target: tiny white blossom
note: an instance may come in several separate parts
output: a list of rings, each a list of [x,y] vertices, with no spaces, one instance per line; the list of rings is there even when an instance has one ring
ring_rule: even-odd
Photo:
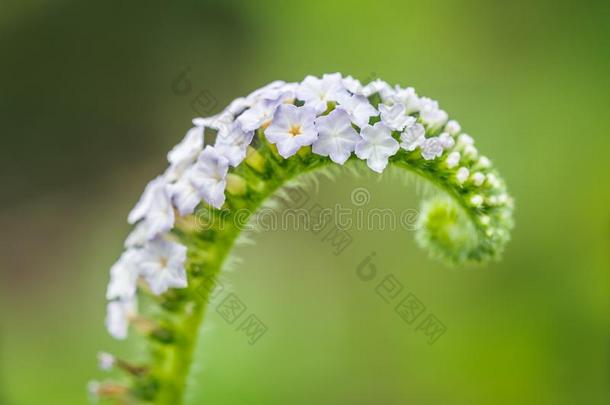
[[[460,183],[461,184],[465,182],[468,178],[470,173],[468,168],[464,167],[460,167],[456,173],[456,178],[459,184]]]
[[[269,141],[277,146],[279,154],[285,158],[287,158],[295,154],[301,147],[310,145],[317,139],[318,135],[314,125],[314,120],[316,116],[316,112],[312,107],[306,106],[298,107],[288,104],[284,104],[279,106],[274,115],[272,123],[265,131],[265,135]]]
[[[352,126],[350,117],[346,111],[342,109],[336,109],[327,115],[318,117],[315,121],[316,128],[319,133],[318,139],[312,145],[312,152],[324,156],[329,156],[332,161],[339,164],[344,164],[354,150],[356,144],[360,139],[360,137]]]
[[[208,145],[200,155],[196,163],[192,169],[192,174],[189,176],[190,182],[195,187],[206,202],[210,205],[216,208],[220,208],[224,203],[225,199],[226,177],[228,170],[229,162],[224,156],[220,154],[216,148]]]
[[[457,136],[461,130],[461,127],[459,123],[455,120],[449,120],[445,126],[443,130],[453,136]]]
[[[142,221],[137,223],[127,237],[124,243],[124,247],[128,249],[129,248],[140,246],[147,242],[149,239],[149,231],[146,222]]]
[[[377,80],[372,81],[363,87],[362,93],[365,97],[369,97],[374,94],[379,93],[381,100],[385,102],[390,97],[393,92],[393,90],[388,83],[380,79],[375,79]]]
[[[287,103],[292,104],[296,98],[296,92],[299,86],[299,83],[285,83],[277,88],[268,91],[262,95],[262,99],[271,100],[276,100],[282,103]]]
[[[338,73],[333,74],[324,74],[321,79],[313,76],[307,76],[299,86],[296,93],[298,99],[303,100],[306,106],[312,107],[318,113],[324,112],[327,108],[327,103],[336,101],[345,96],[347,92],[343,84],[342,76]]]
[[[420,102],[419,98],[414,89],[415,88],[409,87],[402,89],[400,86],[396,85],[393,93],[390,94],[388,98],[391,103],[398,104],[402,104],[405,108],[405,113],[410,114],[419,111],[420,107]]]
[[[153,293],[159,295],[171,288],[183,288],[187,286],[187,278],[184,266],[186,259],[186,247],[178,243],[161,238],[156,238],[143,247],[140,262],[140,267],[143,276]]]
[[[488,173],[486,177],[487,177],[487,183],[493,188],[498,188],[502,185],[501,184],[497,177],[494,173]]]
[[[478,166],[485,169],[491,167],[491,163],[490,159],[485,156],[480,156],[477,163]]]
[[[278,90],[282,89],[286,84],[286,82],[280,80],[276,80],[256,90],[249,94],[246,98],[248,100],[253,104],[254,104],[264,99],[272,99],[276,95]]]
[[[469,145],[474,145],[474,141],[472,137],[470,135],[463,133],[462,135],[461,133],[457,139],[457,142],[458,146],[463,147]]]
[[[424,97],[420,98],[420,118],[426,125],[430,130],[433,130],[444,126],[448,119],[448,115],[445,111],[440,109],[437,101]]]
[[[157,235],[168,231],[173,227],[174,221],[174,213],[170,198],[164,178],[160,176],[148,183],[142,196],[136,205],[129,214],[128,219],[129,223],[133,224],[142,219],[146,224],[147,238],[152,239]]]
[[[447,157],[446,162],[448,168],[451,169],[455,167],[459,164],[460,160],[460,153],[456,151],[450,153]]]
[[[168,185],[168,189],[174,205],[182,217],[183,216],[188,215],[194,212],[195,208],[200,203],[203,198],[203,195],[201,191],[197,186],[195,182],[195,177],[198,173],[194,165],[185,172],[179,180],[175,183]]]
[[[204,127],[200,126],[189,130],[182,141],[178,145],[174,146],[167,156],[170,166],[166,172],[166,179],[169,181],[176,181],[182,174],[196,159],[203,147]]]
[[[282,104],[280,100],[270,100],[266,99],[259,102],[252,107],[241,114],[236,120],[245,132],[253,131],[261,127],[266,127],[271,121],[278,106]]]
[[[356,155],[361,159],[366,159],[368,167],[379,173],[383,172],[388,163],[388,159],[398,151],[399,145],[397,141],[392,137],[390,128],[380,122],[376,122],[373,126],[367,125],[362,128],[360,134],[362,138],[356,145],[355,150]]]
[[[429,138],[426,138],[423,142],[421,146],[421,153],[423,158],[427,160],[432,160],[436,158],[441,156],[443,152],[443,149],[441,141],[438,137],[433,137]]]
[[[408,126],[404,132],[400,136],[401,141],[400,146],[404,149],[408,151],[412,151],[421,146],[425,140],[425,128],[420,123],[415,123],[415,124]]]
[[[455,140],[453,138],[449,133],[445,132],[439,135],[439,140],[441,144],[444,149],[448,149],[452,148],[455,144]]]
[[[470,202],[472,206],[478,207],[482,205],[483,201],[484,201],[482,196],[480,195],[474,195],[470,198]]]
[[[137,286],[137,280],[140,274],[139,264],[140,256],[138,249],[129,249],[123,253],[117,261],[111,268],[110,273],[110,281],[107,288],[106,297],[108,300],[119,299],[127,300],[133,298],[135,294]]]
[[[137,308],[135,300],[127,300],[125,301],[112,301],[107,304],[107,313],[105,323],[107,329],[112,336],[117,339],[125,339],[127,336],[128,328],[130,320],[136,314]]]
[[[395,104],[391,106],[381,104],[378,106],[381,116],[381,121],[387,126],[391,129],[397,131],[401,131],[407,126],[413,125],[417,119],[406,114],[406,109],[404,105],[400,104]]]
[[[472,174],[471,178],[475,186],[481,186],[485,181],[485,176],[483,173],[479,172],[476,172]]]
[[[98,365],[101,370],[107,371],[111,370],[114,366],[116,360],[114,356],[108,353],[104,352],[99,352],[97,356],[98,360]]]
[[[370,117],[379,115],[379,113],[370,103],[366,97],[359,95],[347,95],[340,98],[337,109],[343,109],[348,113],[353,123],[360,127],[368,124]]]
[[[235,167],[245,159],[248,145],[251,143],[254,135],[254,131],[243,131],[239,124],[235,123],[228,132],[222,136],[218,136],[214,145],[219,152],[228,159],[231,166]]]
[[[344,87],[350,92],[357,95],[362,95],[363,90],[363,86],[359,80],[354,78],[350,75],[351,76],[344,77],[342,80]]]
[[[468,159],[473,160],[477,159],[478,154],[478,150],[472,145],[466,145],[463,150],[463,156]]]
[[[480,217],[480,221],[483,225],[488,226],[490,224],[491,220],[489,216],[485,215],[481,215]]]

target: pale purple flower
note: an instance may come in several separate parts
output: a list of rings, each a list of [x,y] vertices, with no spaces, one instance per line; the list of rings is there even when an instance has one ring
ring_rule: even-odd
[[[401,141],[400,146],[407,151],[412,151],[421,146],[425,139],[425,131],[424,126],[416,122],[415,124],[408,126],[405,130],[400,136]]]
[[[327,115],[318,117],[315,122],[316,128],[319,133],[317,140],[312,144],[312,152],[322,156],[329,156],[332,161],[339,164],[344,164],[354,150],[356,144],[361,138],[352,126],[351,120],[347,112],[341,109],[336,109]]]
[[[170,288],[183,288],[187,286],[187,278],[185,269],[186,255],[186,247],[178,243],[161,238],[155,238],[144,246],[141,253],[140,263],[141,273],[153,293],[157,295],[162,294]]]
[[[318,78],[313,76],[307,76],[299,86],[296,93],[298,99],[303,100],[306,106],[312,107],[318,113],[324,112],[327,108],[327,103],[337,101],[347,93],[343,83],[341,75],[338,73],[333,74],[324,74],[322,78]]]
[[[148,239],[152,239],[157,235],[168,231],[173,227],[174,221],[174,213],[167,187],[165,180],[160,176],[153,180],[147,185],[143,194],[136,205],[129,214],[128,219],[129,223],[133,224],[140,220],[144,220]]]
[[[420,117],[421,119],[430,131],[435,130],[444,126],[448,119],[448,115],[445,111],[440,109],[437,101],[424,97],[420,98]]]
[[[384,104],[380,104],[378,107],[381,115],[381,121],[387,126],[391,129],[395,131],[401,131],[407,126],[413,125],[417,119],[406,114],[406,110],[404,105],[400,104],[395,104],[391,106],[388,106]]]
[[[448,149],[453,147],[455,145],[455,141],[453,137],[448,133],[446,132],[442,132],[438,137],[441,144],[444,149]]]
[[[139,266],[140,256],[139,250],[135,249],[127,249],[121,256],[115,264],[111,267],[110,274],[110,281],[107,288],[106,297],[108,300],[119,299],[125,300],[132,299],[135,295],[137,285],[137,281],[140,274],[140,270]]]
[[[387,101],[393,92],[393,90],[388,83],[380,79],[375,79],[363,87],[362,93],[365,97],[369,97],[374,94],[378,93],[383,101]]]
[[[172,148],[172,149],[167,156],[170,166],[166,172],[165,176],[168,181],[176,181],[182,174],[196,159],[203,148],[204,134],[204,126],[197,126],[189,130],[181,142]]]
[[[379,113],[370,103],[366,97],[359,95],[345,95],[340,98],[338,107],[336,108],[345,110],[349,114],[351,121],[359,127],[361,127],[368,124],[370,117],[379,115]]]
[[[194,165],[186,171],[178,181],[167,186],[174,205],[182,217],[183,216],[188,215],[194,212],[196,206],[200,203],[203,198],[203,193],[195,184],[196,180],[195,177],[198,173]]]
[[[301,147],[310,145],[317,139],[318,135],[314,125],[314,120],[316,116],[316,112],[312,107],[306,106],[298,107],[288,104],[282,104],[277,109],[271,124],[265,131],[265,135],[268,141],[276,145],[280,155],[287,158],[295,154]]]
[[[210,146],[206,146],[193,167],[193,171],[189,178],[191,182],[206,202],[215,208],[219,208],[223,205],[225,200],[226,176],[228,172],[229,161],[214,147]]]
[[[402,104],[405,108],[405,113],[408,114],[414,113],[420,110],[420,100],[413,87],[408,87],[404,89],[397,85],[396,85],[393,93],[389,94],[388,101],[389,101],[395,104]]]
[[[363,93],[363,86],[359,80],[354,78],[350,75],[351,76],[344,77],[342,80],[344,87],[350,92],[357,95],[362,95]]]
[[[421,153],[423,158],[427,160],[432,160],[436,158],[441,156],[443,152],[443,148],[439,137],[430,137],[432,138],[427,138],[422,142],[421,149]]]
[[[227,133],[218,136],[214,146],[229,162],[231,166],[235,167],[245,159],[248,145],[251,143],[254,135],[254,131],[243,131],[239,124],[235,123]]]
[[[236,120],[240,125],[242,130],[246,132],[253,131],[261,127],[267,126],[271,121],[278,106],[282,104],[280,100],[276,99],[272,100],[264,99],[255,104],[255,105],[241,114]]]
[[[379,173],[383,172],[388,163],[389,157],[395,154],[399,148],[398,142],[392,137],[390,128],[380,122],[376,122],[373,126],[367,125],[362,128],[360,134],[362,138],[356,145],[355,152],[359,158],[367,160],[367,165],[373,170]]]
[[[126,338],[130,319],[136,315],[137,311],[137,305],[135,299],[127,300],[112,301],[107,304],[107,311],[105,323],[108,331],[114,338],[122,340]]]

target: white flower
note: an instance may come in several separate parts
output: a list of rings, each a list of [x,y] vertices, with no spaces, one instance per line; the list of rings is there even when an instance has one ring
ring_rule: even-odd
[[[389,106],[380,103],[378,107],[381,114],[381,121],[387,126],[391,129],[397,131],[401,131],[407,126],[413,125],[417,119],[406,114],[406,110],[404,105],[400,104],[396,104]]]
[[[449,120],[445,126],[444,131],[448,132],[450,135],[455,136],[461,131],[461,127],[459,123],[457,121],[453,120]]]
[[[227,133],[222,136],[218,136],[215,143],[215,147],[221,154],[227,158],[231,166],[235,167],[245,159],[248,145],[251,143],[254,135],[254,131],[243,131],[239,125],[236,122]]]
[[[388,163],[388,159],[397,152],[399,148],[399,144],[391,135],[391,130],[381,122],[377,122],[373,126],[367,125],[362,128],[360,134],[362,138],[356,145],[355,150],[356,155],[361,159],[366,159],[368,167],[379,173],[383,172]]]
[[[276,100],[282,103],[287,103],[292,104],[296,97],[296,92],[299,86],[299,83],[286,83],[284,84],[272,89],[269,89],[261,95],[261,99],[266,100]]]
[[[359,80],[354,78],[350,75],[351,76],[344,77],[343,80],[343,84],[346,89],[352,93],[358,95],[362,95],[363,90],[363,86]]]
[[[161,238],[156,238],[143,247],[140,262],[140,267],[143,276],[153,293],[158,295],[163,293],[170,288],[183,288],[187,286],[187,279],[184,266],[186,259],[186,247],[178,243]]]
[[[445,111],[440,109],[437,101],[424,97],[420,98],[420,117],[425,124],[430,130],[434,130],[443,126],[444,126],[448,119],[448,115]]]
[[[265,131],[265,135],[269,141],[277,146],[279,154],[285,158],[292,156],[303,146],[310,145],[316,140],[318,135],[314,125],[314,121],[316,114],[315,110],[311,107],[307,106],[298,107],[288,104],[283,104],[277,108],[271,124]]]
[[[456,178],[459,184],[461,184],[465,182],[468,178],[470,173],[468,168],[461,166],[456,173]]]
[[[133,224],[140,220],[144,220],[147,233],[147,238],[152,239],[157,235],[168,231],[173,227],[174,221],[174,213],[170,198],[165,181],[160,175],[147,185],[143,194],[136,205],[129,214],[128,219],[129,223]]]
[[[478,207],[482,205],[483,201],[484,201],[482,196],[480,195],[474,195],[470,198],[470,202],[474,207]]]
[[[124,243],[124,247],[128,249],[129,248],[140,246],[147,242],[149,239],[148,234],[149,236],[149,231],[147,227],[146,222],[142,221],[137,223],[134,228],[129,234],[126,239]]]
[[[416,123],[416,124],[408,126],[404,132],[400,136],[401,141],[400,146],[404,149],[408,151],[413,151],[418,147],[422,145],[425,140],[425,130],[422,124]]]
[[[475,185],[476,186],[481,186],[485,181],[485,176],[483,173],[479,172],[474,172],[471,177],[473,182]]]
[[[226,109],[220,113],[210,117],[204,118],[196,118],[192,120],[193,125],[197,127],[205,127],[214,129],[218,131],[227,131],[233,123],[235,116],[232,112]]]
[[[226,176],[228,172],[229,161],[219,153],[215,147],[207,146],[200,155],[195,165],[193,166],[192,173],[189,177],[190,181],[207,203],[215,208],[219,208],[223,205],[225,200]]]
[[[169,181],[176,181],[182,174],[196,159],[203,147],[204,127],[200,126],[189,130],[182,141],[178,145],[174,146],[167,156],[170,166],[166,173],[166,179]]]
[[[127,249],[110,269],[110,281],[107,288],[106,297],[108,300],[119,299],[127,300],[132,299],[135,295],[137,284],[137,280],[140,274],[139,265],[140,255],[138,250],[134,249]]]
[[[310,106],[318,113],[324,112],[327,108],[327,103],[339,100],[341,97],[345,96],[347,92],[343,84],[342,77],[338,72],[334,74],[324,74],[321,79],[313,76],[307,76],[299,86],[296,93],[298,99],[303,100],[306,106]]]
[[[472,137],[469,135],[465,133],[462,133],[457,139],[457,143],[459,147],[462,147],[470,145],[474,145],[474,141]]]
[[[239,97],[231,102],[225,109],[224,111],[236,116],[240,114],[245,110],[253,105],[252,101],[244,97]]]
[[[282,87],[286,85],[286,82],[279,80],[270,83],[256,90],[249,94],[246,98],[248,100],[253,104],[263,99],[268,99],[272,96],[276,94],[277,90],[281,89]]]
[[[463,156],[466,158],[470,160],[474,160],[477,158],[478,154],[478,150],[472,145],[466,145],[463,150]]]
[[[107,313],[105,323],[107,329],[112,336],[117,339],[125,339],[127,336],[128,327],[130,319],[136,314],[137,310],[136,300],[127,300],[125,301],[112,301],[107,304]]]
[[[356,144],[360,139],[351,122],[350,117],[346,111],[342,109],[336,109],[327,115],[318,117],[315,121],[316,128],[319,133],[318,139],[312,144],[312,152],[324,156],[329,156],[332,161],[342,165],[348,159]]]
[[[446,149],[452,148],[455,144],[455,141],[452,136],[448,133],[444,132],[439,135],[439,140],[443,148]]]
[[[194,165],[183,174],[181,178],[175,183],[168,185],[168,189],[174,205],[180,214],[182,216],[183,216],[193,213],[196,207],[201,201],[203,198],[203,194],[197,186],[195,182],[195,177],[198,173]]]
[[[487,168],[491,167],[491,163],[490,159],[485,156],[480,156],[478,160],[477,165],[481,168]]]
[[[241,114],[236,120],[240,125],[243,131],[252,131],[261,127],[265,127],[270,123],[277,108],[281,104],[281,100],[272,100],[264,99],[256,104],[252,107]]]
[[[345,110],[349,115],[353,123],[360,127],[368,124],[370,117],[379,115],[379,113],[370,103],[366,97],[359,95],[347,95],[341,97],[337,108]]]
[[[446,163],[448,168],[451,169],[455,167],[459,164],[460,158],[460,153],[456,151],[454,151],[449,154],[446,159]]]
[[[101,370],[108,371],[112,369],[116,361],[115,357],[112,355],[108,353],[104,352],[99,352],[97,356],[98,360],[98,365]]]
[[[396,85],[393,93],[389,94],[388,101],[389,101],[395,104],[402,104],[405,108],[405,113],[410,114],[419,111],[420,107],[420,101],[413,87],[408,87],[403,90],[400,86]]]
[[[421,146],[421,153],[423,158],[427,160],[432,160],[436,158],[441,156],[443,152],[443,149],[441,141],[438,137],[432,137],[424,140]]]
[[[379,93],[381,100],[385,102],[391,95],[393,91],[389,84],[384,81],[380,79],[377,79],[367,84],[363,89],[362,93],[365,97],[369,97],[374,94]]]

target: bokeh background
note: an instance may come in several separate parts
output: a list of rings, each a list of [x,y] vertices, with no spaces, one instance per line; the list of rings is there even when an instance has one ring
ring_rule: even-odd
[[[377,77],[412,87],[435,99],[474,136],[481,151],[492,158],[507,181],[517,204],[515,232],[502,262],[483,267],[447,268],[417,248],[410,231],[351,231],[354,243],[338,257],[320,238],[305,231],[277,231],[255,235],[256,244],[236,249],[242,261],[222,277],[269,329],[254,346],[212,310],[202,333],[199,363],[191,383],[189,403],[520,404],[609,404],[610,398],[610,190],[609,185],[610,3],[602,0],[426,1],[211,1],[85,2],[70,0],[4,0],[0,6],[0,76],[1,168],[0,404],[85,404],[87,380],[106,378],[96,367],[96,351],[108,350],[130,358],[138,357],[138,343],[115,343],[104,330],[104,293],[108,269],[118,256],[129,228],[124,219],[148,180],[165,168],[165,154],[187,131],[196,112],[190,102],[203,91],[215,100],[207,106],[217,112],[232,99],[275,79],[298,80],[309,74],[340,71],[364,79]],[[432,345],[412,326],[406,325],[374,291],[378,280],[367,283],[356,277],[355,268],[373,250],[380,275],[392,274],[447,326],[445,334]],[[368,208],[417,208],[418,194],[394,177],[358,178],[345,174],[335,183],[325,180],[309,196],[322,205],[349,204],[351,190],[362,186],[372,193]],[[183,74],[191,85],[177,92],[174,83]]]

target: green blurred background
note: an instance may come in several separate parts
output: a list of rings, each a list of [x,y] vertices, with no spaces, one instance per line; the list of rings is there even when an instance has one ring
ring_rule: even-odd
[[[233,99],[275,79],[300,80],[306,75],[338,71],[364,79],[375,77],[416,88],[420,93],[437,99],[497,164],[517,202],[516,228],[502,262],[481,268],[451,269],[430,259],[416,246],[412,231],[351,231],[354,242],[341,256],[309,232],[278,231],[255,235],[256,245],[237,248],[242,261],[222,278],[267,326],[269,331],[253,346],[212,310],[205,325],[189,403],[520,404],[609,404],[610,398],[610,213],[608,112],[610,88],[610,3],[606,1],[523,0],[509,1],[279,1],[83,2],[71,0],[3,0],[0,17],[1,218],[0,404],[85,404],[87,380],[106,378],[96,367],[96,351],[106,350],[137,359],[139,343],[115,343],[103,328],[106,272],[120,253],[129,228],[124,219],[148,180],[165,168],[165,154],[189,127],[194,113],[189,102],[202,91],[214,96],[214,113]],[[376,281],[367,283],[355,277],[355,267],[373,250],[379,272],[393,275],[446,325],[446,332],[433,346],[412,326],[407,326],[375,292]],[[369,207],[401,209],[417,207],[418,194],[395,177],[357,178],[345,174],[337,183],[324,180],[310,198],[324,205],[349,204],[352,189],[363,186],[372,192]],[[185,69],[191,90],[177,93],[171,85]]]

